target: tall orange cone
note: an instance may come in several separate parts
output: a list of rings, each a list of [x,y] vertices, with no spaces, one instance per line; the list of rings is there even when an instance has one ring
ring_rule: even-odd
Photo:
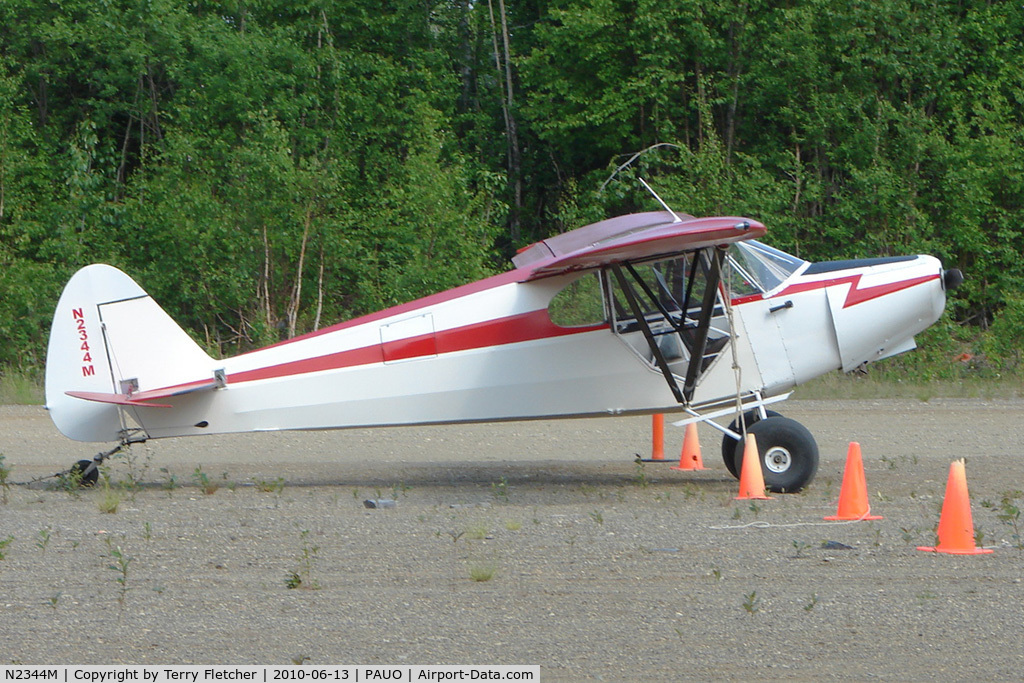
[[[765,495],[765,485],[760,463],[760,456],[757,446],[755,434],[747,434],[744,447],[744,451],[741,465],[739,493],[735,500],[755,499],[766,500],[772,497]]]
[[[652,415],[652,451],[651,460],[659,461],[664,459],[664,414],[659,413]]]
[[[870,515],[870,508],[859,442],[850,442],[836,516],[826,516],[824,520],[881,520],[881,516]]]
[[[682,470],[686,471],[707,469],[703,466],[700,446],[698,438],[696,423],[691,423],[686,426],[684,439],[681,451],[679,464],[671,467],[672,470]]]
[[[974,539],[974,530],[965,473],[965,463],[962,458],[951,463],[944,500],[937,532],[939,542],[936,547],[918,547],[917,550],[962,555],[967,555],[991,553],[991,549],[977,548]]]

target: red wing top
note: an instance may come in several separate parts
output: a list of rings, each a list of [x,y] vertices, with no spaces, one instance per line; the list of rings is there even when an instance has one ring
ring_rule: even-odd
[[[735,217],[717,217],[695,218],[684,214],[678,222],[669,212],[647,212],[616,217],[540,241],[522,250],[512,261],[520,269],[530,268],[526,281],[573,271],[593,269],[616,263],[672,255],[716,245],[761,237],[767,232],[764,225],[749,218]]]

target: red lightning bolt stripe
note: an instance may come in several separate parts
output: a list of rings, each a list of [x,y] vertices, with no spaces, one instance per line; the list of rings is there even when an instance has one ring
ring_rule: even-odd
[[[788,287],[771,298],[775,299],[790,295],[846,284],[851,285],[842,308],[848,308],[864,302],[919,285],[939,278],[940,274],[931,274],[894,282],[860,288],[859,284],[863,274],[856,274],[834,279],[800,283]],[[760,296],[736,298],[732,303],[736,305],[760,299]]]
[[[939,274],[932,274],[895,282],[867,287],[862,289],[858,287],[861,276],[859,275],[853,277],[843,308],[848,308],[861,303],[934,280],[939,279]]]

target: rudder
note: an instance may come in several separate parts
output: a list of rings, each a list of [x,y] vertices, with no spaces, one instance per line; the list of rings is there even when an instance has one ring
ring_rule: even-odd
[[[56,426],[65,436],[78,441],[110,442],[121,440],[123,426],[120,406],[68,396],[69,391],[102,394],[122,394],[165,387],[211,375],[215,363],[130,277],[112,266],[96,264],[80,269],[67,283],[58,303],[51,328],[46,367],[46,405]]]

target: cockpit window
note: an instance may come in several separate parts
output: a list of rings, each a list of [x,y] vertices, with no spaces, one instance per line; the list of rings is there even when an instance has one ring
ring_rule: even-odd
[[[700,363],[694,367],[697,374],[706,371],[730,341],[729,323],[716,287],[708,291],[709,282],[717,282],[714,249],[705,249],[698,252],[642,263],[625,263],[604,274],[613,316],[613,331],[653,366],[663,362],[662,370],[681,377],[690,372],[692,353],[700,352]]]
[[[590,273],[573,281],[561,290],[551,301],[548,308],[549,317],[553,323],[561,327],[574,327],[589,326],[604,323],[607,319],[599,276],[595,273]]]
[[[767,292],[775,288],[808,262],[754,240],[731,243],[728,253],[728,261],[734,272],[725,278],[733,296],[738,296],[759,292]]]

